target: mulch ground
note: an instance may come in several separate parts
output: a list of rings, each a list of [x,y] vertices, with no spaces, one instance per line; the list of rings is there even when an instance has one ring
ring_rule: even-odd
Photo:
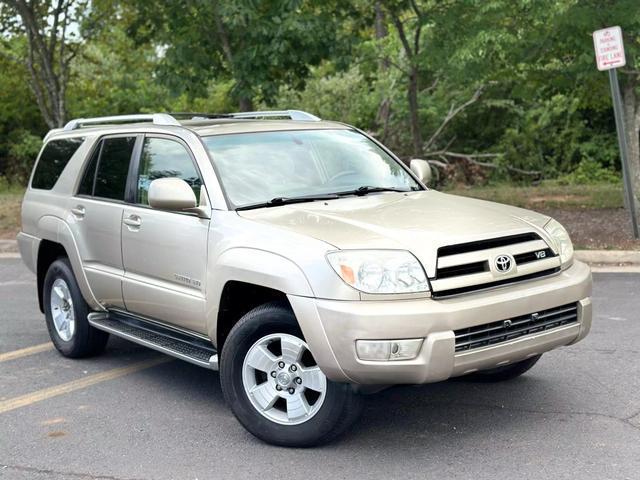
[[[640,240],[633,240],[631,221],[627,210],[620,208],[618,209],[588,209],[580,210],[545,209],[540,212],[549,215],[564,225],[569,232],[576,249],[604,249],[627,250],[640,250]]]

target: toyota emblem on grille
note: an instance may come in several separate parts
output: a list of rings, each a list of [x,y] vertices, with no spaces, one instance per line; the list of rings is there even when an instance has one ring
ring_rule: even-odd
[[[507,255],[500,255],[495,258],[494,264],[497,271],[501,273],[507,273],[512,269],[514,262],[511,256]]]

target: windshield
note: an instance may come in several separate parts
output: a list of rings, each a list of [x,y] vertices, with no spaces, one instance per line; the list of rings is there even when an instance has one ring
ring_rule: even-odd
[[[347,130],[299,130],[235,134],[204,137],[203,141],[209,150],[223,187],[229,200],[234,208],[267,202],[276,199],[306,196],[316,196],[353,191],[363,186],[405,190],[422,189],[406,170],[374,143],[362,134]]]

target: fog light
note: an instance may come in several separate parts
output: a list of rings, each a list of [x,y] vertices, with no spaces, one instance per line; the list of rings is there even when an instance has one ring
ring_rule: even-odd
[[[423,338],[418,339],[390,340],[382,341],[356,340],[356,349],[358,358],[362,360],[373,361],[384,361],[407,360],[413,359],[417,356],[422,344]]]

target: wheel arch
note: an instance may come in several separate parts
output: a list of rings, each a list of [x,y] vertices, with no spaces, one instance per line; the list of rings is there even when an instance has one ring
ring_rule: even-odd
[[[216,338],[216,345],[218,350],[221,351],[225,341],[234,325],[248,312],[261,305],[271,302],[280,302],[288,308],[292,308],[286,296],[283,292],[267,287],[234,280],[230,280],[225,285],[222,292],[220,300],[217,319]]]
[[[313,292],[307,279],[300,268],[290,260],[280,255],[271,252],[249,248],[240,247],[227,250],[220,255],[216,264],[209,269],[208,288],[209,305],[207,319],[208,323],[207,328],[209,336],[220,350],[231,328],[244,314],[259,305],[274,300],[284,302],[291,308],[287,295],[313,296]]]
[[[36,267],[39,308],[44,313],[42,287],[44,283],[44,277],[51,263],[61,256],[68,258],[83,297],[92,309],[102,309],[92,292],[84,272],[78,248],[70,228],[62,219],[52,216],[44,216],[38,222],[38,235],[40,239],[36,261]]]

